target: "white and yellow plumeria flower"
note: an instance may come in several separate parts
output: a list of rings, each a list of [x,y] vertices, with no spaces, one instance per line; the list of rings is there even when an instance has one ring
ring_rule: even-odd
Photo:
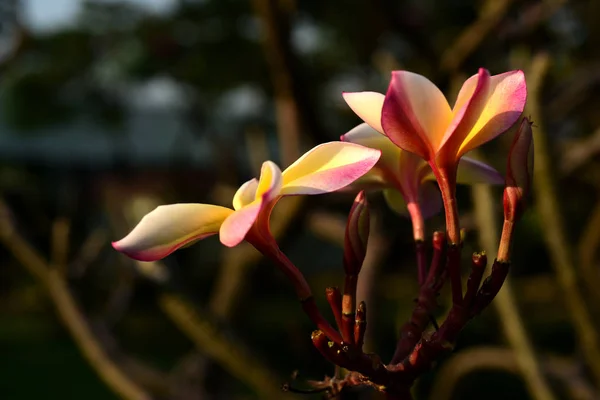
[[[440,211],[442,207],[441,195],[435,183],[435,178],[429,165],[419,156],[399,148],[385,136],[372,128],[367,123],[363,123],[341,136],[341,140],[381,150],[381,156],[376,166],[351,186],[358,187],[382,189],[387,203],[397,213],[404,215],[408,212],[416,224],[419,217],[414,213],[420,213],[422,217],[426,219]],[[458,183],[467,184],[504,184],[504,178],[493,168],[486,164],[464,156],[458,164]]]
[[[233,209],[214,205],[202,204],[176,204],[161,206],[145,216],[129,235],[119,241],[112,243],[114,248],[132,258],[143,261],[152,261],[163,258],[185,245],[219,232],[221,243],[230,247],[237,245],[245,239],[258,247],[270,245],[269,216],[274,205],[282,196],[322,194],[338,190],[364,175],[376,164],[380,156],[380,151],[352,143],[330,142],[314,147],[282,172],[276,164],[270,161],[263,163],[260,179],[253,179],[243,184],[236,193],[233,199]]]
[[[452,109],[441,91],[430,81],[421,75],[405,71],[393,71],[391,82],[385,95],[374,92],[345,93],[344,98],[353,111],[371,127],[385,136],[399,148],[416,155],[428,163],[439,184],[446,210],[446,221],[450,241],[459,243],[458,219],[454,192],[457,179],[458,162],[465,153],[483,144],[509,129],[520,117],[525,106],[527,90],[523,71],[512,71],[493,76],[486,70],[481,68],[478,73],[464,82]]]

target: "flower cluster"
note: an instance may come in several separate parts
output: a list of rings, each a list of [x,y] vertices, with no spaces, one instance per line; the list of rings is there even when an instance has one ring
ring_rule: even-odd
[[[410,398],[410,387],[416,378],[430,367],[440,354],[452,347],[457,335],[467,322],[490,303],[502,285],[507,274],[514,224],[523,211],[532,178],[532,142],[531,122],[525,118],[518,124],[526,102],[526,83],[522,71],[514,71],[492,76],[484,68],[464,83],[452,108],[438,88],[424,76],[405,71],[394,71],[386,94],[371,92],[344,93],[343,97],[349,106],[364,122],[340,137],[341,141],[322,144],[309,151],[282,172],[271,160],[263,164],[260,177],[244,183],[234,195],[232,208],[203,204],[176,204],[159,207],[144,217],[128,236],[113,244],[114,248],[137,260],[150,261],[162,258],[185,245],[218,233],[222,244],[232,247],[246,240],[269,258],[291,281],[306,313],[319,329],[312,336],[314,345],[330,361],[351,371],[346,381],[350,384],[371,384],[397,398]],[[344,269],[346,276],[343,292],[336,288],[327,288],[327,299],[335,317],[337,330],[329,324],[316,307],[309,287],[301,272],[280,250],[269,229],[269,217],[278,200],[284,196],[321,194],[337,191],[346,187],[366,190],[381,189],[387,202],[393,210],[410,216],[416,248],[420,290],[412,318],[401,330],[396,352],[389,365],[384,365],[378,356],[363,353],[362,346],[366,323],[366,303],[355,304],[357,281],[366,252],[369,233],[368,205],[364,191],[360,191],[349,214],[344,247]],[[483,252],[474,255],[466,289],[463,293],[460,269],[461,238],[455,192],[457,183],[478,183],[505,184],[504,200],[505,222],[498,253],[490,276],[481,284],[487,259]],[[518,125],[518,129],[510,151],[506,178],[486,164],[464,156],[468,152]],[[432,336],[423,335],[430,321],[437,294],[447,279],[451,282],[453,306],[447,318]],[[425,219],[444,207],[447,231],[433,233],[433,259],[428,267],[425,241]]]

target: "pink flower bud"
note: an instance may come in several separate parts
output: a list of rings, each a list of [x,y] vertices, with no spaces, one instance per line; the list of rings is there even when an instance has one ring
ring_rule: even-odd
[[[358,275],[365,257],[369,233],[369,227],[370,221],[368,209],[368,205],[364,191],[360,191],[356,197],[349,214],[345,233],[344,252],[344,266],[346,275]]]
[[[506,184],[504,195],[504,212],[506,220],[514,222],[519,218],[524,210],[526,203],[526,198],[530,191],[533,177],[534,153],[534,149],[532,129],[532,122],[528,117],[523,119],[512,143],[508,158]]]

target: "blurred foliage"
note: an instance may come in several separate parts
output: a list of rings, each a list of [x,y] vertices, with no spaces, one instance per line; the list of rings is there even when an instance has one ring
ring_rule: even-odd
[[[75,162],[77,147],[67,147],[65,158],[55,165],[50,158],[10,156],[0,160],[0,190],[20,234],[49,259],[52,255],[52,225],[59,216],[70,220],[67,277],[74,295],[91,322],[101,321],[112,354],[129,353],[176,383],[186,379],[177,398],[257,398],[256,392],[218,365],[198,355],[195,369],[186,367],[193,345],[160,310],[155,300],[163,293],[177,293],[206,312],[227,253],[213,237],[166,259],[168,279],[163,280],[111,250],[108,239],[122,236],[138,221],[145,204],[180,202],[226,203],[230,192],[257,170],[249,149],[264,146],[270,158],[277,159],[274,78],[260,41],[266,29],[249,0],[179,0],[167,14],[152,13],[135,3],[86,0],[71,25],[41,34],[21,25],[13,45],[0,66],[1,136],[25,145],[68,130],[66,145],[87,140],[90,131],[109,142],[109,164]],[[542,94],[543,123],[548,133],[568,237],[574,247],[586,232],[599,228],[587,225],[593,208],[598,208],[600,103],[599,82],[600,5],[598,1],[504,0],[506,11],[485,15],[495,0],[481,1],[365,1],[275,0],[282,11],[280,21],[302,127],[302,147],[338,138],[358,121],[341,99],[340,91],[385,90],[391,69],[407,69],[425,75],[450,94],[456,77],[470,76],[482,65],[495,73],[526,66],[518,61],[538,52],[549,52],[552,63]],[[44,290],[27,275],[7,249],[0,246],[0,398],[13,400],[40,398],[89,399],[117,398],[97,378],[62,327]],[[231,315],[214,319],[232,341],[251,348],[258,362],[279,374],[282,384],[295,369],[300,371],[298,385],[334,372],[310,344],[311,325],[301,311],[284,279],[265,262],[245,271],[244,285]],[[579,363],[577,343],[542,240],[544,224],[533,208],[518,227],[512,274],[517,286],[517,299],[537,351],[543,354],[562,354]],[[390,237],[389,251],[377,272],[370,318],[373,350],[385,355],[393,353],[397,330],[411,311],[416,290],[409,222],[389,212],[375,194],[372,202],[379,213],[382,231]],[[316,234],[307,221],[311,208],[344,218],[352,198],[342,194],[308,199],[281,240],[282,246],[307,276],[324,310],[323,288],[341,283],[341,248]],[[130,162],[139,147],[171,134],[149,123],[147,137],[134,139],[127,127],[134,117],[145,119],[172,107],[176,111],[168,116],[192,133],[158,155],[159,162]],[[488,370],[465,376],[452,398],[479,399],[485,389],[491,398],[529,399],[519,376]],[[488,311],[465,330],[457,349],[503,342],[494,313]],[[468,233],[465,254],[478,249],[467,190],[458,191]],[[501,138],[483,149],[491,163],[503,172],[509,138]],[[457,44],[460,37],[482,19],[487,30],[470,34],[475,47],[465,52]],[[198,139],[208,155],[195,164],[181,154]],[[419,398],[427,398],[438,369],[425,376],[418,387]],[[600,318],[600,306],[583,287],[596,323]],[[443,61],[463,51],[465,55],[454,69]],[[144,89],[159,81],[168,83],[151,96]],[[590,269],[597,275],[598,264],[593,251]],[[438,216],[428,224],[431,229],[443,226]],[[39,157],[57,149],[40,145]],[[95,249],[91,243],[96,233],[104,232]],[[448,304],[444,292],[440,316]]]

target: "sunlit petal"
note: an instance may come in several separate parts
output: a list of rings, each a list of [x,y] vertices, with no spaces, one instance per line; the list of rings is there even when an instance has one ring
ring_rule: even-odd
[[[262,208],[266,204],[260,199],[247,206],[232,213],[222,224],[220,228],[219,235],[221,243],[229,247],[235,246],[242,242],[256,220]]]
[[[383,129],[381,125],[381,114],[385,96],[383,94],[375,92],[344,92],[343,97],[346,102],[355,113],[369,125],[374,129],[383,134]]]
[[[260,199],[265,202],[269,202],[279,195],[282,185],[282,175],[281,171],[277,165],[271,161],[265,161],[261,168],[261,174],[255,196],[256,200]]]
[[[459,93],[455,106],[452,111],[453,117],[451,122],[445,131],[443,138],[440,144],[440,157],[442,162],[452,163],[456,162],[458,150],[477,122],[485,107],[490,91],[490,74],[486,69],[480,68],[478,74],[468,79],[463,85]]]
[[[483,144],[509,129],[517,120],[521,114],[525,105],[527,92],[523,71],[512,71],[491,77],[486,69],[480,69],[479,73],[466,81],[460,91],[453,111],[454,117],[444,136],[442,152],[440,152],[442,159],[452,162],[467,152]]]
[[[258,181],[255,177],[242,185],[236,192],[233,199],[233,206],[235,210],[238,210],[254,201],[256,196],[256,192],[258,187]]]
[[[371,127],[367,123],[362,123],[343,135],[342,135],[340,139],[345,142],[349,142],[376,149],[381,150],[381,155],[379,163],[384,163],[389,168],[395,169],[398,163],[399,156],[402,150],[391,142],[388,138]]]
[[[385,99],[382,111],[382,124],[385,134],[399,147],[427,159],[438,149],[445,131],[452,118],[452,112],[443,94],[433,83],[423,76],[406,71],[394,71]]]
[[[457,183],[466,184],[478,184],[482,183],[487,184],[504,184],[504,177],[492,167],[482,162],[466,157],[462,157],[458,164]]]
[[[319,194],[338,190],[348,185],[369,171],[377,162],[380,156],[380,151],[352,143],[342,142],[328,142],[315,147],[301,157],[283,172],[283,185],[281,191],[281,195]]]
[[[142,261],[153,261],[163,258],[179,248],[195,240],[201,239],[216,233],[225,219],[232,214],[233,210],[220,206],[201,204],[172,204],[158,207],[144,217],[136,227],[123,239],[112,244],[115,249],[134,259]]]
[[[527,89],[523,71],[512,71],[491,77],[490,83],[489,94],[484,108],[477,122],[461,146],[458,153],[459,157],[469,151],[491,140],[502,133],[506,131],[518,120],[524,109],[527,96]]]

